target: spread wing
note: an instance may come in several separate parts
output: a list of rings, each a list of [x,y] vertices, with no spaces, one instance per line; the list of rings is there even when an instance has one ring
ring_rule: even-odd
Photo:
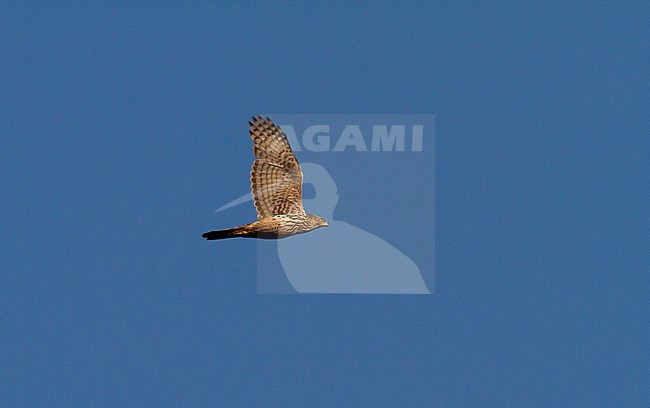
[[[259,116],[254,118],[249,124],[250,129],[249,133],[254,143],[254,153],[257,158],[253,164],[251,172],[251,187],[254,204],[257,210],[259,219],[281,214],[304,214],[302,199],[302,185],[303,175],[299,164],[282,129],[274,124],[270,119]]]

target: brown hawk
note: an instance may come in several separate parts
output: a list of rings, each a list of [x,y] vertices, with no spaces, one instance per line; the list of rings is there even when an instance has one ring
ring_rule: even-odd
[[[260,115],[249,122],[249,133],[254,143],[254,154],[257,158],[253,164],[251,172],[251,189],[255,207],[258,215],[258,220],[249,224],[224,230],[208,231],[201,236],[208,240],[213,240],[238,237],[269,239],[277,239],[308,232],[318,228],[328,226],[326,220],[318,216],[305,213],[302,200],[302,186],[303,176],[301,168],[282,129],[273,123],[269,117],[265,119]]]

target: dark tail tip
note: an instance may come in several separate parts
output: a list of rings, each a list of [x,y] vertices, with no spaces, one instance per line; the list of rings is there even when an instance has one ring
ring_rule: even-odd
[[[234,236],[231,230],[218,230],[214,231],[210,231],[203,234],[201,236],[207,240],[217,240],[221,239],[230,238]]]

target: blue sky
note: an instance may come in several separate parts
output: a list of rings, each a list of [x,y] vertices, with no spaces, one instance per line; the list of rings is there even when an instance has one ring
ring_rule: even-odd
[[[0,4],[0,213],[0,406],[642,406],[650,404],[648,278],[648,156],[648,5],[642,3],[527,6],[512,3],[410,4],[176,3],[5,3]],[[199,235],[207,229],[250,221],[253,207],[239,206],[225,217],[212,211],[244,191],[252,157],[244,123],[252,114],[261,113],[434,113],[436,118],[436,271],[434,296],[285,296],[256,294],[256,246],[252,241],[203,242]]]

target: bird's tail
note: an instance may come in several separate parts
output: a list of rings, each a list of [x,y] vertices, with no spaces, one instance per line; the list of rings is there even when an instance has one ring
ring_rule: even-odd
[[[242,227],[229,228],[231,229],[210,231],[203,234],[202,233],[202,237],[208,240],[215,240],[231,238],[245,236],[245,229]]]

